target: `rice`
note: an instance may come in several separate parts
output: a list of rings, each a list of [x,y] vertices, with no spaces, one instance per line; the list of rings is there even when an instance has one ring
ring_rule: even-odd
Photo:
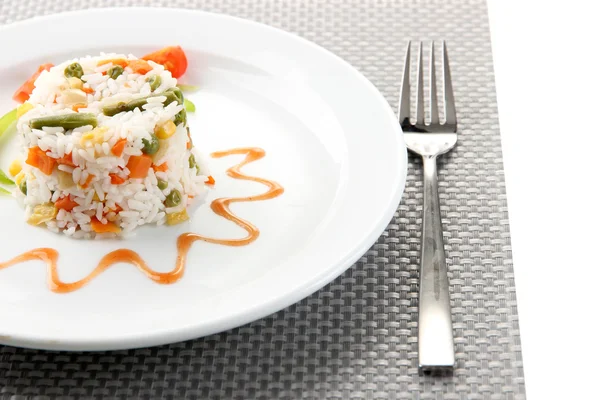
[[[22,173],[17,179],[24,190],[14,193],[25,209],[25,220],[77,239],[98,239],[130,236],[137,227],[149,224],[158,225],[179,223],[189,218],[187,212],[192,202],[202,202],[207,194],[208,167],[200,152],[192,146],[176,79],[163,67],[153,62],[148,63],[151,69],[144,75],[134,72],[128,67],[115,79],[109,74],[112,63],[106,61],[117,59],[135,60],[135,57],[118,54],[95,55],[69,60],[41,73],[35,83],[35,88],[29,100],[20,110],[21,115],[17,123],[21,149]],[[48,126],[48,118],[93,118],[76,126]],[[65,77],[65,67],[78,62],[84,71],[80,80]],[[121,112],[106,112],[112,107],[134,101]],[[161,81],[153,92],[148,81],[150,77]],[[123,139],[125,143],[121,152],[112,150]]]

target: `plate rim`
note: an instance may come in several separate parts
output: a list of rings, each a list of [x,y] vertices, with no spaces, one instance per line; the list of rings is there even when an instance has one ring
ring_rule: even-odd
[[[160,345],[203,337],[237,327],[267,316],[285,308],[316,292],[342,274],[368,251],[382,234],[397,210],[405,188],[408,169],[408,156],[401,129],[396,116],[389,103],[373,83],[351,64],[331,51],[299,35],[274,26],[253,20],[221,13],[176,7],[139,7],[95,7],[61,12],[37,16],[23,20],[16,21],[0,26],[0,36],[5,35],[5,30],[72,15],[134,11],[186,13],[201,15],[211,18],[232,20],[278,33],[308,46],[313,50],[323,53],[342,64],[373,93],[387,113],[397,132],[396,143],[399,150],[398,159],[402,170],[395,174],[394,191],[388,200],[386,207],[371,230],[363,235],[358,246],[352,247],[334,264],[326,268],[323,273],[313,276],[303,287],[276,298],[270,298],[239,315],[232,313],[209,324],[193,323],[177,329],[157,329],[142,338],[138,334],[126,335],[117,335],[108,339],[75,339],[71,338],[67,341],[47,341],[34,334],[17,337],[8,337],[0,335],[0,344],[29,348],[49,350],[88,351],[130,349]]]

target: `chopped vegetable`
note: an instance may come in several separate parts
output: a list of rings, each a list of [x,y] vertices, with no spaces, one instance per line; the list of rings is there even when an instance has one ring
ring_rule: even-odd
[[[177,87],[183,91],[184,92],[194,92],[199,90],[201,88],[198,86],[182,84],[177,84]]]
[[[3,170],[0,169],[0,184],[9,185],[13,185],[16,183],[8,177]]]
[[[64,71],[64,76],[68,78],[73,77],[79,78],[80,79],[84,74],[83,68],[82,67],[79,63],[75,62],[66,67]]]
[[[167,225],[171,225],[170,226],[178,224],[186,221],[189,220],[189,216],[186,209],[183,209],[182,211],[175,213],[173,213],[167,214]]]
[[[184,126],[186,125],[187,121],[187,114],[185,109],[183,109],[175,115],[174,120],[175,125],[184,124]]]
[[[89,145],[102,144],[104,140],[105,133],[108,131],[108,127],[103,126],[99,127],[93,129],[93,130],[82,135],[80,142],[81,146],[84,147]]]
[[[164,180],[160,179],[158,179],[157,182],[157,187],[161,190],[165,190],[168,186],[168,182]]]
[[[69,195],[59,199],[55,202],[55,206],[58,210],[62,209],[66,211],[70,211],[75,207],[79,205],[78,203],[74,201],[71,197],[71,195]]]
[[[88,125],[95,127],[97,126],[97,119],[95,115],[91,113],[71,113],[73,114],[68,114],[49,116],[32,119],[29,124],[32,129],[40,129],[43,127],[62,127],[66,130],[69,130]]]
[[[89,174],[85,181],[81,186],[81,188],[86,189],[88,188],[91,182],[95,176],[96,175],[90,174]]]
[[[49,221],[55,218],[59,210],[51,203],[45,203],[37,205],[33,208],[33,213],[29,218],[27,222],[33,225],[38,225],[45,222]]]
[[[174,189],[166,196],[165,203],[165,207],[169,208],[178,206],[181,202],[182,198],[181,194],[178,190]]]
[[[119,185],[124,183],[125,181],[125,179],[118,175],[114,173],[109,174],[109,175],[111,179],[111,184],[115,185]]]
[[[215,182],[214,178],[210,175],[207,177],[207,181],[205,183],[209,185],[214,185],[215,183]]]
[[[25,195],[27,195],[27,179],[23,179],[19,184],[19,188],[21,192]]]
[[[105,65],[111,63],[115,66],[119,66],[123,68],[125,68],[129,63],[129,61],[125,59],[120,58],[118,59],[110,59],[102,60],[97,63],[97,66],[100,66]]]
[[[188,64],[187,58],[183,50],[180,46],[170,46],[146,55],[142,58],[145,60],[151,60],[159,64],[163,65],[165,69],[169,70],[174,78],[179,78],[186,72]]]
[[[148,82],[150,86],[151,91],[153,91],[153,92],[160,86],[162,82],[162,78],[156,74],[148,79]]]
[[[116,104],[112,105],[105,106],[103,109],[103,113],[107,116],[113,116],[119,113],[123,112],[132,111],[137,108],[142,108],[142,106],[146,104],[149,97],[155,97],[158,95],[154,95],[145,97],[129,101],[130,102],[120,102]],[[175,101],[178,101],[178,98],[174,91],[166,91],[159,96],[166,96],[167,98],[164,103],[165,106]]]
[[[49,70],[55,65],[51,64],[44,64],[39,66],[37,71],[13,94],[13,100],[14,100],[20,103],[23,103],[28,100],[35,87],[34,83],[41,73],[46,70]]]
[[[141,75],[144,75],[153,69],[148,62],[142,59],[143,60],[134,60],[130,61],[128,66],[131,68],[134,73],[137,73]]]
[[[87,104],[81,103],[77,103],[79,104],[75,104],[71,107],[73,111],[78,112],[80,109],[88,107],[87,106]]]
[[[21,162],[18,160],[13,160],[13,161],[10,165],[8,170],[10,175],[14,177],[15,177],[21,172],[22,168]]]
[[[163,162],[162,164],[158,165],[153,164],[152,168],[157,172],[165,172],[168,170],[168,166],[167,162]]]
[[[26,102],[24,103],[18,107],[17,106],[16,117],[17,119],[20,118],[29,111],[35,107],[31,104],[32,103]]]
[[[156,126],[154,132],[159,139],[167,139],[171,137],[176,131],[176,126],[174,122],[170,120],[169,120],[165,122]]]
[[[75,89],[82,89],[83,87],[83,81],[80,79],[76,77],[68,77],[67,80],[70,88]]]
[[[46,175],[50,175],[52,173],[54,166],[56,162],[56,159],[50,157],[42,150],[37,146],[29,149],[26,163],[32,166],[37,168]]]
[[[183,104],[184,100],[184,97],[182,91],[178,88],[172,88],[165,92],[170,92],[174,93],[177,98],[178,102],[178,104]]]
[[[13,109],[13,110],[7,113],[3,116],[0,119],[0,137],[6,132],[10,130],[16,123],[17,119],[17,109]]]
[[[152,164],[152,158],[148,155],[144,154],[140,156],[131,156],[128,161],[127,166],[130,172],[129,176],[134,179],[145,178]]]
[[[197,165],[195,158],[196,157],[192,154],[191,154],[188,160],[188,164],[190,169],[195,168]]]
[[[151,155],[155,154],[159,150],[159,146],[160,146],[158,138],[155,134],[151,134],[150,136],[150,140],[146,139],[142,139],[143,149],[142,147],[142,152],[145,154]]]
[[[112,67],[107,71],[108,76],[113,79],[117,79],[124,71],[124,69],[123,67],[119,65],[116,65]]]
[[[72,153],[67,153],[63,155],[63,157],[57,159],[57,163],[73,167],[77,167],[76,166],[73,161],[72,157]]]
[[[91,220],[91,226],[92,230],[96,233],[120,233],[121,229],[116,223],[109,221],[105,224],[104,224],[95,217],[94,216]]]
[[[195,112],[196,110],[194,103],[187,99],[184,99],[184,106],[186,111],[189,112]]]
[[[61,170],[58,170],[57,174],[58,184],[60,189],[67,189],[73,187],[75,184],[73,180],[72,174]]]
[[[127,143],[127,139],[119,139],[112,148],[111,151],[115,156],[120,157]]]
[[[11,193],[11,192],[1,187],[0,188],[0,194],[5,195],[10,195]]]
[[[87,94],[83,90],[79,89],[67,89],[62,91],[61,95],[62,99],[62,103],[66,105],[70,105],[82,103],[87,103]]]
[[[90,94],[94,93],[94,89],[87,87],[82,87],[81,90],[87,94]]]

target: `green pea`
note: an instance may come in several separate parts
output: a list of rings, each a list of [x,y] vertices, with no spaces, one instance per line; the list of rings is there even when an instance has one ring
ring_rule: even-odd
[[[157,182],[157,187],[161,190],[165,190],[168,186],[168,182],[164,180],[160,179],[158,179]]]
[[[152,155],[156,154],[159,149],[160,145],[158,137],[154,134],[151,134],[150,140],[144,139],[142,139],[143,146],[142,151],[143,153],[148,155]]]
[[[161,85],[162,81],[161,77],[157,75],[151,76],[153,77],[148,78],[148,82],[150,86],[151,91],[153,92]]]
[[[123,67],[119,65],[116,65],[112,67],[107,71],[108,76],[113,79],[117,79],[124,71],[124,69]]]
[[[25,195],[27,195],[27,180],[25,179],[23,179],[19,185],[19,188],[21,192]]]
[[[178,206],[181,202],[182,198],[180,193],[179,191],[174,189],[166,197],[165,202],[165,206],[169,208]]]
[[[187,124],[187,114],[185,110],[185,108],[175,115],[174,120],[175,125],[177,126],[182,123],[183,123],[185,127]]]
[[[66,67],[64,71],[64,76],[68,78],[71,77],[75,77],[81,79],[84,73],[83,70],[82,66],[78,63],[75,62]]]

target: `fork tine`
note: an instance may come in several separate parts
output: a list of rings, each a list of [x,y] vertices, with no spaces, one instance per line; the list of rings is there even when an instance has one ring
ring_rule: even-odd
[[[455,103],[451,80],[450,69],[447,50],[446,42],[443,40],[443,69],[444,93],[445,117],[446,119],[445,124],[452,125],[456,125],[457,123]]]
[[[400,94],[398,116],[400,124],[403,126],[406,124],[410,124],[410,54],[411,42],[409,41],[406,51],[404,68],[402,86]]]
[[[418,66],[416,103],[416,125],[424,125],[424,110],[423,87],[423,59],[422,42],[420,42],[419,47],[418,62]]]
[[[434,43],[432,40],[431,44],[430,61],[430,96],[429,103],[431,115],[431,124],[435,125],[439,124],[439,117],[437,99],[437,90],[435,68],[435,54]]]

